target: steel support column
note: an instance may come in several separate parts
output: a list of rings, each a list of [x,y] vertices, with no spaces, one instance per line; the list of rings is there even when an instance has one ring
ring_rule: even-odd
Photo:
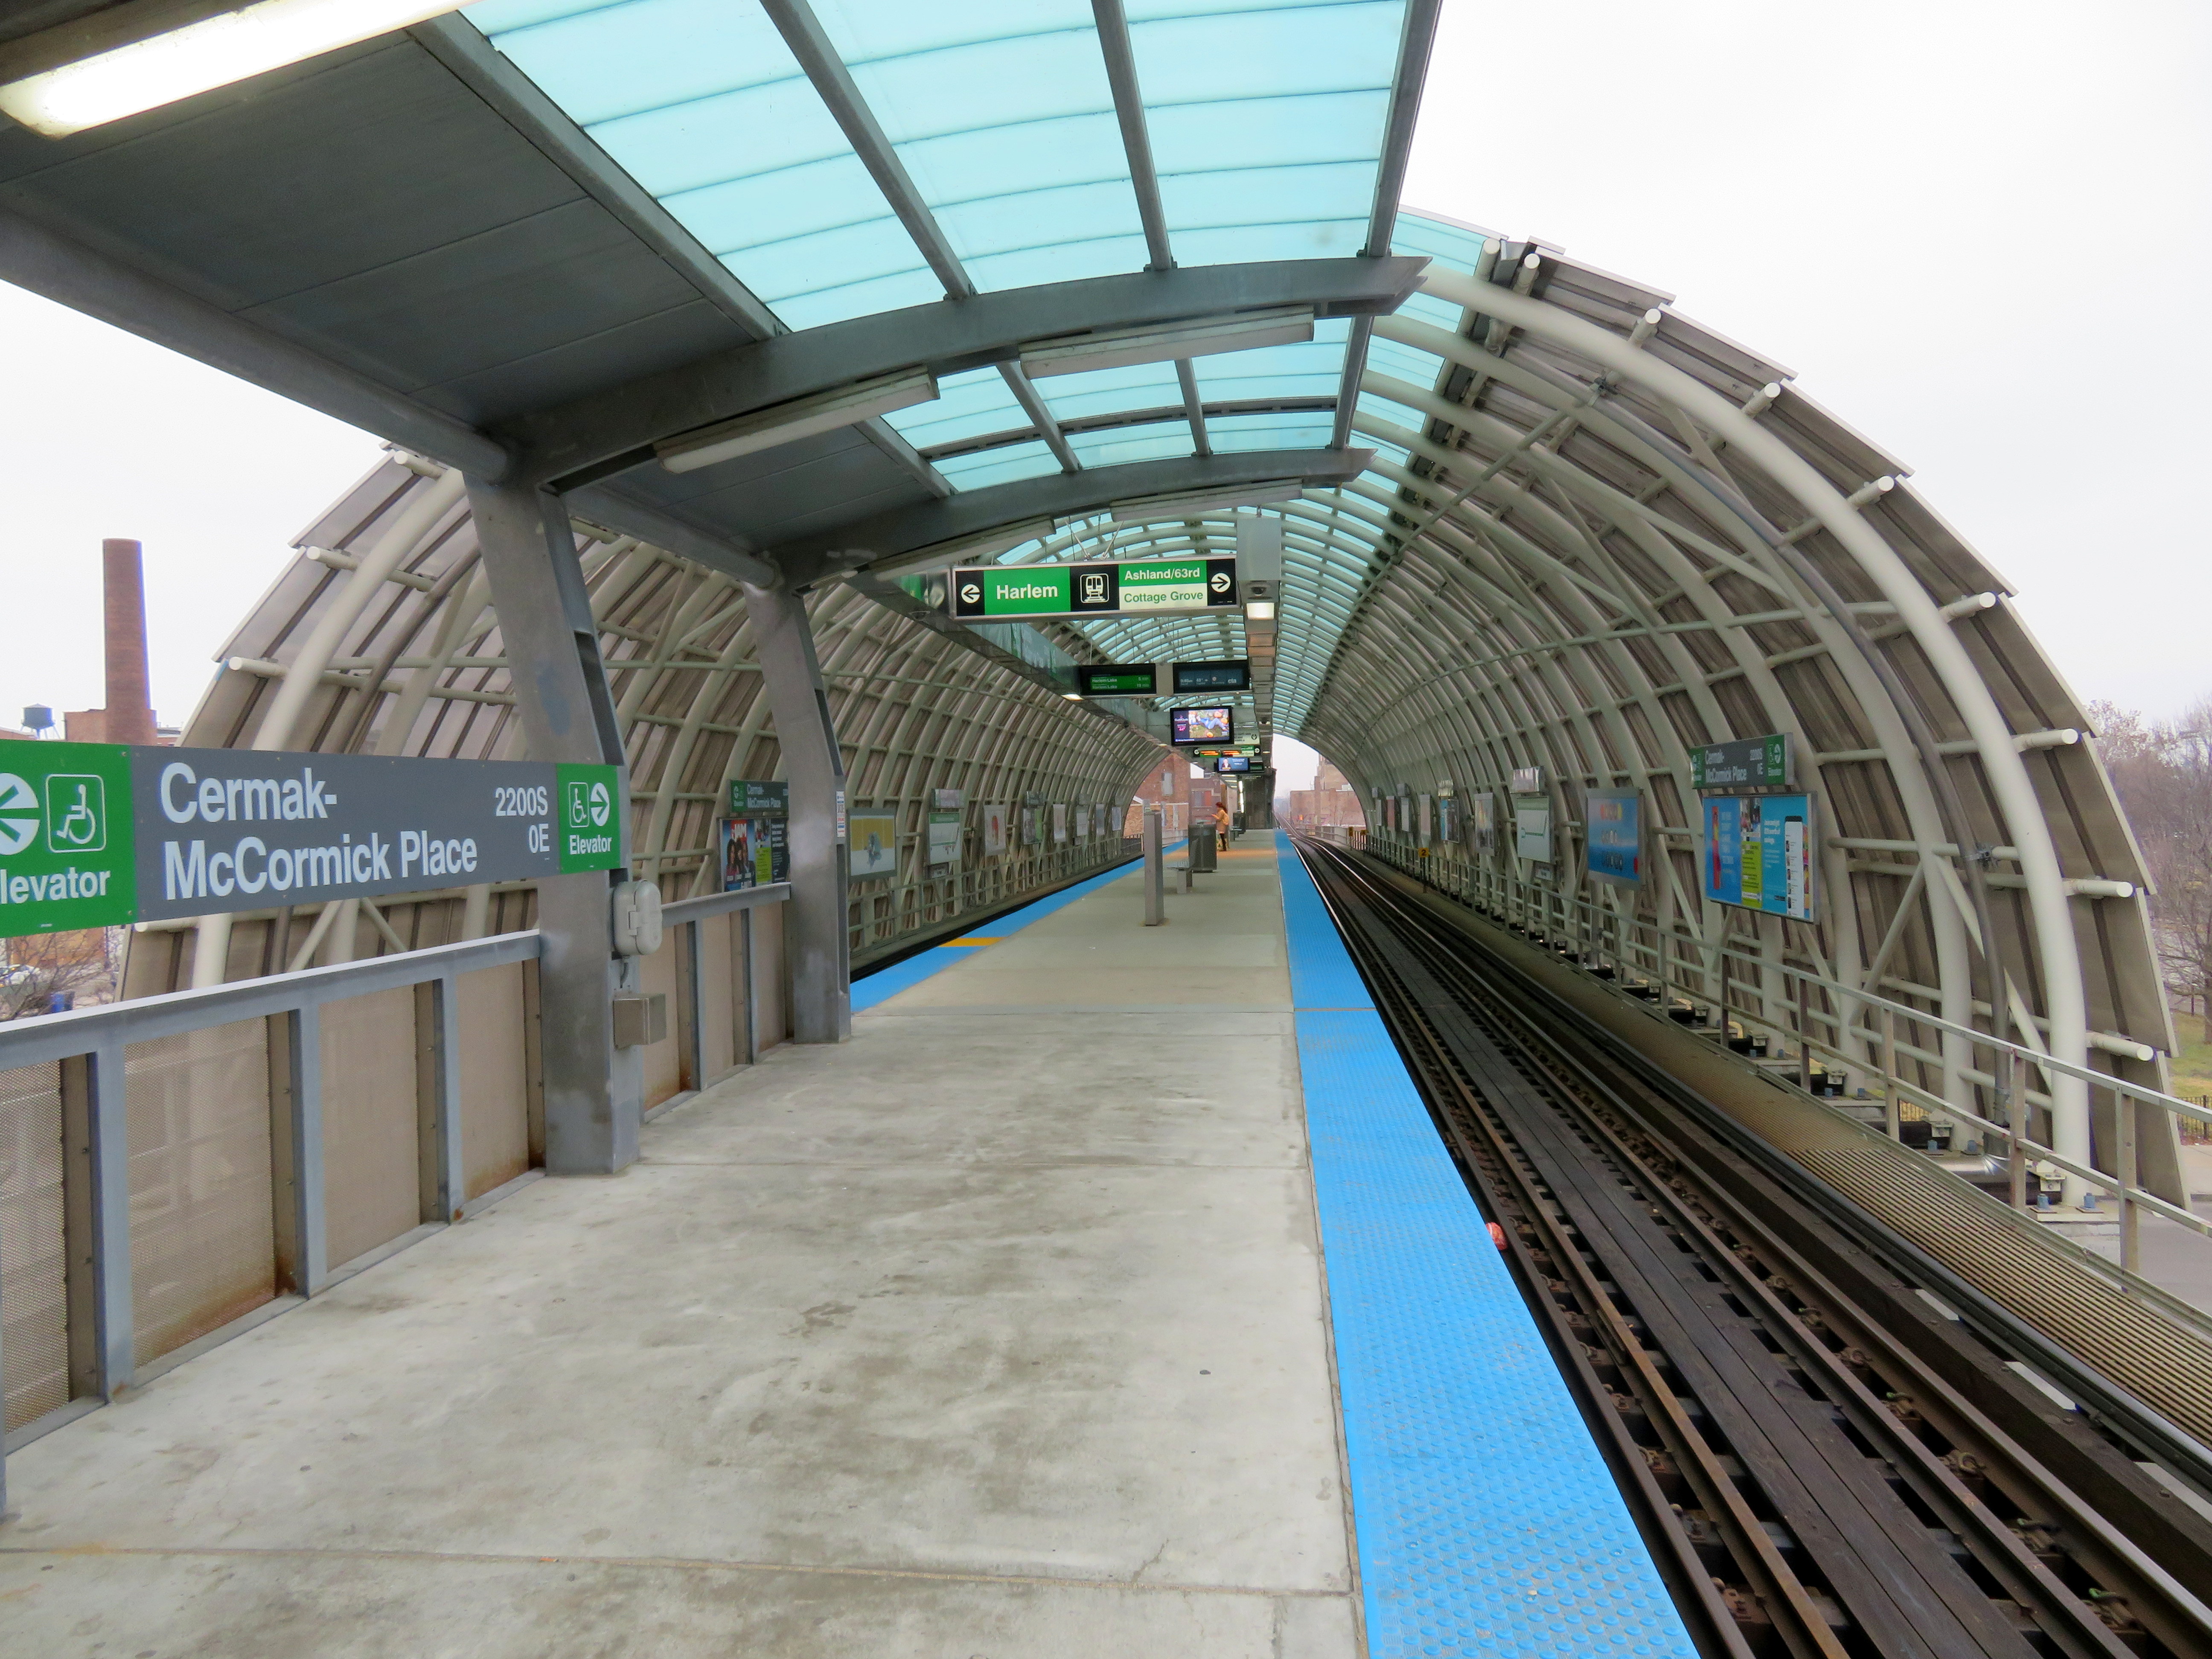
[[[790,976],[793,1036],[802,1043],[836,1043],[851,1036],[847,882],[842,842],[846,776],[804,599],[788,589],[769,590],[745,584],[743,590],[789,788],[788,843],[793,896],[787,917],[785,944]]]
[[[471,509],[531,759],[624,764],[590,602],[566,511],[555,495],[526,486],[487,484],[472,478],[467,483]],[[546,1169],[561,1175],[611,1174],[635,1161],[640,1127],[643,1050],[613,1046],[612,1002],[618,968],[612,953],[610,890],[620,871],[554,875],[538,884],[538,926],[544,942],[538,966]],[[627,768],[622,775],[621,820],[629,836]]]

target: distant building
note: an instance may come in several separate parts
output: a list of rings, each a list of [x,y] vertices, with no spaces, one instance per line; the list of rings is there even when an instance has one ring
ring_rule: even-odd
[[[110,538],[103,542],[103,594],[106,698],[101,708],[65,712],[64,716],[64,735],[68,741],[149,744],[158,742],[155,716],[150,706],[141,544],[134,540]]]
[[[1133,837],[1140,835],[1144,807],[1156,804],[1163,807],[1163,836],[1167,840],[1177,839],[1186,832],[1194,815],[1211,815],[1218,793],[1215,778],[1178,755],[1158,763],[1143,780],[1125,817],[1124,835]]]
[[[1317,769],[1313,789],[1288,792],[1285,828],[1365,827],[1365,817],[1356,792],[1338,767],[1324,760]]]

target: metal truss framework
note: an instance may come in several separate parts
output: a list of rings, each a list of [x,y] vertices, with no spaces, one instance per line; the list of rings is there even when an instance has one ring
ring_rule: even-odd
[[[222,653],[224,667],[185,731],[186,744],[469,758],[520,758],[525,750],[509,669],[459,474],[420,458],[395,456],[365,479],[301,538],[302,552],[240,624]],[[1115,717],[1072,707],[1017,660],[921,625],[837,583],[809,596],[808,613],[846,763],[850,808],[897,816],[900,864],[896,878],[854,888],[850,915],[856,953],[1119,854],[1120,819],[1084,844],[1018,848],[988,862],[972,837],[959,870],[931,876],[923,840],[933,791],[959,789],[968,803],[1047,801],[1118,808],[1160,756],[1158,744]],[[714,829],[731,779],[779,776],[779,750],[741,586],[732,577],[629,538],[580,524],[579,548],[631,781],[635,872],[658,880],[672,900],[713,891]],[[376,952],[529,925],[531,895],[519,884],[422,895],[311,921],[276,913],[199,930],[223,952],[223,978],[334,961]],[[134,960],[131,989],[143,994],[188,982],[195,934],[172,933]]]
[[[1367,367],[1349,431],[1377,455],[1363,477],[1281,506],[1286,561],[1274,727],[1316,745],[1356,781],[1370,812],[1382,795],[1503,793],[1515,768],[1543,766],[1562,840],[1550,878],[1508,857],[1485,874],[1518,906],[1589,902],[1719,968],[1723,946],[1893,998],[2075,1064],[2159,1088],[2173,1042],[2150,948],[2142,860],[2094,750],[2083,712],[2006,601],[2007,586],[1906,485],[1907,471],[1795,390],[1790,372],[1673,313],[1669,298],[1533,246],[1489,241],[1473,274],[1432,266],[1425,289],[1458,310],[1456,328],[1402,314],[1376,319],[1374,337],[1437,368],[1425,383]],[[1791,923],[1705,902],[1695,863],[1702,833],[1687,753],[1698,743],[1787,732],[1826,831],[1820,922]],[[1219,551],[1234,544],[1229,514],[1148,522],[1074,521],[1005,555],[1009,562]],[[1624,786],[1646,791],[1652,878],[1632,890],[1583,876],[1583,790]],[[2116,1130],[2075,1078],[2033,1077],[2026,1094],[2063,1155],[2112,1170]],[[1956,1033],[1934,1037],[1920,1083],[1965,1108],[1990,1103],[1995,1082]],[[1081,626],[1103,655],[1171,654],[1166,629],[1118,623]],[[2147,1183],[2176,1189],[2170,1134],[2141,1149]],[[1782,1025],[1795,1018],[1778,971],[1748,987]]]

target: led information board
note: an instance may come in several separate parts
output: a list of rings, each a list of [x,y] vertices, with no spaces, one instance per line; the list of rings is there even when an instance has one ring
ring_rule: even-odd
[[[1214,769],[1218,774],[1246,774],[1252,770],[1252,763],[1249,757],[1239,755],[1216,758],[1214,762]]]
[[[1127,562],[1095,562],[1066,565],[999,566],[955,568],[950,583],[951,614],[960,619],[1060,615],[1157,614],[1237,606],[1236,561],[1232,558],[1184,558]]]
[[[1156,666],[1151,664],[1134,665],[1077,665],[1078,691],[1085,697],[1116,696],[1152,696],[1158,692],[1158,675]]]
[[[1586,871],[1592,878],[1618,884],[1639,884],[1642,879],[1641,794],[1635,790],[1590,790],[1586,793],[1585,828]]]
[[[1252,685],[1248,659],[1189,663],[1177,662],[1172,665],[1172,689],[1177,694],[1249,690]]]
[[[1707,796],[1704,801],[1705,843],[1702,881],[1705,896],[1716,902],[1806,921],[1817,920],[1814,875],[1814,836],[1811,797],[1803,794],[1755,796]]]
[[[1693,788],[1698,791],[1743,794],[1786,792],[1795,787],[1793,757],[1787,734],[1772,735],[1697,747],[1690,750]]]
[[[1197,707],[1170,710],[1171,744],[1179,746],[1234,742],[1234,713],[1229,707]]]
[[[0,937],[528,878],[623,864],[619,775],[613,767],[38,742],[9,745],[0,759]]]

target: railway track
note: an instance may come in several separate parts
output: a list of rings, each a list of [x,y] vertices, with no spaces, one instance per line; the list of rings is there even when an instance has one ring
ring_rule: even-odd
[[[2212,1511],[2201,1507],[2212,1468],[2157,1423],[2133,1424],[2106,1388],[2094,1418],[2066,1397],[2064,1367],[1987,1303],[1726,1118],[1533,987],[1441,911],[1363,859],[1308,841],[1299,848],[1529,1300],[1701,1651],[1716,1656],[2212,1656]]]

